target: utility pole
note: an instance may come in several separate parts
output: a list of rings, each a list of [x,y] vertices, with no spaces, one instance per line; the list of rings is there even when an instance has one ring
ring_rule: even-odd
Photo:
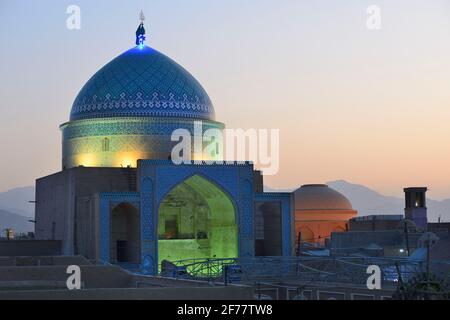
[[[407,254],[408,258],[410,255],[409,236],[408,231],[407,221],[405,218],[404,223],[404,230],[406,246],[407,252],[406,250]]]
[[[301,232],[298,233],[297,248],[297,256],[299,257],[301,253]]]
[[[228,278],[229,265],[227,264],[225,264],[223,269],[224,273],[224,285],[227,286],[228,286],[229,279]]]
[[[430,288],[429,286],[430,282],[430,240],[431,242],[430,237],[431,239],[430,233],[428,233],[427,248],[427,260],[426,265],[427,283],[427,290],[431,289]]]
[[[405,293],[405,289],[402,275],[398,262],[395,262],[395,265],[398,276],[398,281],[400,290],[404,295]],[[406,297],[403,298],[406,299]]]
[[[301,232],[300,230],[298,234],[297,249],[297,259],[298,257],[297,264],[297,276],[300,272],[300,263],[301,247]]]

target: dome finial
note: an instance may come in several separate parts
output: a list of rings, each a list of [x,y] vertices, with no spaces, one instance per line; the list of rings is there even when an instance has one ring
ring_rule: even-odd
[[[144,25],[145,17],[143,12],[142,9],[139,16],[140,20],[140,24],[136,32],[136,45],[140,48],[142,49],[144,47],[144,43],[146,39],[145,34],[146,33],[145,30]]]

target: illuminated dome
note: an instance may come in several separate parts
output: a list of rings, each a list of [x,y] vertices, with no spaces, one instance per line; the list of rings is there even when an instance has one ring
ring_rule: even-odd
[[[178,142],[171,139],[172,134],[175,130],[182,129],[188,131],[192,137],[198,128],[197,124],[201,121],[202,134],[211,129],[222,130],[225,125],[215,121],[214,108],[205,90],[191,74],[178,64],[160,52],[145,45],[145,30],[142,19],[136,34],[136,46],[111,61],[92,76],[80,91],[73,104],[70,116],[70,121],[61,125],[62,137],[62,168],[67,169],[80,166],[91,167],[136,167],[138,159],[148,159],[165,160],[170,159],[175,146]],[[192,138],[191,160],[218,160],[212,155],[197,151]]]
[[[78,95],[72,107],[70,121],[83,119],[121,117],[143,117],[168,116],[214,120],[214,111],[211,101],[206,92],[195,78],[181,66],[163,54],[154,49],[147,46],[136,46],[114,59],[101,69],[87,82]]]
[[[295,204],[295,209],[298,210],[354,210],[349,200],[343,195],[337,191],[331,188],[326,185],[320,184],[314,185],[305,185],[298,189],[294,192]]]

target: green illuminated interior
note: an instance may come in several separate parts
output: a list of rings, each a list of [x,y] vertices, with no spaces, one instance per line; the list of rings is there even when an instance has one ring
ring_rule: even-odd
[[[216,258],[234,258],[238,256],[238,237],[235,210],[233,204],[227,195],[214,184],[199,176],[193,176],[176,187],[165,197],[159,208],[158,221],[158,248],[159,266],[163,260],[172,261],[191,259]]]

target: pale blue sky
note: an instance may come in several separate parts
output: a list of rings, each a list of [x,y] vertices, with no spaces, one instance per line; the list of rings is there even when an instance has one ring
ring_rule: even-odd
[[[428,185],[433,198],[450,197],[450,152],[449,148],[450,128],[450,0],[391,0],[387,1],[343,0],[178,0],[114,1],[0,0],[0,98],[0,144],[2,152],[0,159],[0,191],[15,187],[33,184],[35,178],[60,170],[61,147],[59,125],[67,120],[73,100],[85,82],[101,67],[117,55],[133,46],[139,10],[145,10],[148,44],[163,52],[184,66],[201,82],[214,102],[217,118],[232,128],[279,128],[281,132],[281,169],[279,174],[265,181],[273,187],[285,188],[312,182],[319,183],[340,178],[367,185],[386,194],[401,195],[403,185]],[[69,32],[66,27],[66,9],[71,3],[81,6],[82,30]],[[366,8],[374,4],[382,8],[382,30],[370,32],[366,27]]]

